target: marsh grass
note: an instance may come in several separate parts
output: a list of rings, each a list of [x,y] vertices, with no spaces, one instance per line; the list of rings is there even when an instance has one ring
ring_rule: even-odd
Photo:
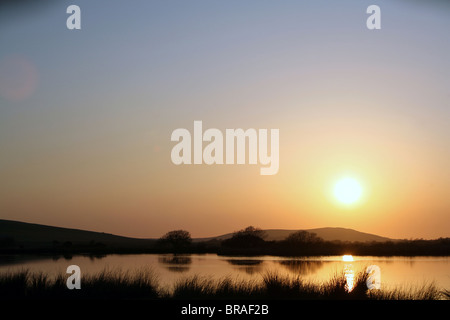
[[[140,269],[133,271],[123,271],[119,269],[111,270],[105,269],[100,272],[93,274],[82,275],[81,290],[68,290],[66,284],[67,278],[67,274],[58,274],[53,278],[48,275],[38,272],[33,274],[28,270],[23,270],[16,272],[7,272],[0,275],[0,298],[7,299],[23,298],[36,299],[44,299],[48,298],[55,299],[75,298],[88,299],[142,299],[157,298],[159,295],[158,278],[152,269]]]
[[[260,289],[261,289],[257,281],[232,279],[234,278],[229,276],[217,279],[213,279],[209,277],[202,277],[198,275],[194,275],[194,276],[181,279],[176,282],[171,294],[166,295],[167,298],[182,299],[227,299],[231,298],[235,299],[239,298],[244,299],[251,298],[262,297]]]
[[[373,290],[368,293],[368,298],[376,300],[441,300],[449,297],[445,297],[445,292],[441,291],[434,282],[425,283],[418,285],[413,285],[403,286],[392,288],[386,288],[382,290]]]
[[[84,297],[102,299],[118,298],[121,299],[142,299],[157,298],[159,295],[159,283],[158,278],[152,269],[138,269],[134,271],[123,271],[119,269],[110,270],[106,269],[98,273],[91,275],[87,275],[82,278],[82,290],[71,290],[81,294]]]
[[[52,277],[42,273],[32,273],[28,270],[0,273],[0,299],[108,299],[270,299],[345,300],[349,299],[360,300],[427,300],[450,299],[450,294],[448,290],[440,291],[434,282],[416,286],[405,286],[369,291],[366,286],[367,275],[362,271],[355,272],[352,281],[352,287],[347,282],[348,276],[343,272],[335,272],[328,281],[321,283],[306,281],[300,276],[291,276],[274,271],[268,271],[262,274],[259,280],[246,280],[230,277],[214,278],[197,275],[181,278],[171,287],[160,288],[158,275],[150,267],[133,271],[125,271],[118,269],[105,269],[100,272],[92,274],[82,274],[81,285],[81,290],[68,290],[66,284],[68,274],[59,274]]]
[[[0,298],[9,298],[22,297],[26,294],[28,287],[28,279],[30,275],[29,270],[22,270],[15,272],[7,272],[3,273],[0,277]]]
[[[444,298],[448,300],[450,300],[450,290],[443,290],[441,293]]]

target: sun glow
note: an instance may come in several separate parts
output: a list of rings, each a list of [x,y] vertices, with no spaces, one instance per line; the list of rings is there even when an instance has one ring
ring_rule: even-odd
[[[345,262],[350,262],[354,261],[353,256],[351,255],[343,255],[342,260]]]
[[[358,201],[361,197],[363,192],[360,183],[356,180],[352,178],[347,177],[341,179],[335,184],[334,189],[334,195],[338,201],[344,204],[352,204]]]

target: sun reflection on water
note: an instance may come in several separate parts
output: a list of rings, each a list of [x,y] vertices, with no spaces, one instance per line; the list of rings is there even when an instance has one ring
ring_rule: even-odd
[[[354,282],[355,274],[353,268],[351,264],[346,264],[344,267],[344,275],[346,279],[346,288],[348,292],[351,292],[353,290],[354,286]]]
[[[344,275],[346,279],[346,288],[348,292],[352,291],[354,287],[354,283],[355,275],[352,264],[345,264],[344,267]],[[343,255],[342,260],[342,261],[347,262],[353,262],[354,260],[353,256],[351,255]]]
[[[346,262],[354,261],[353,256],[351,255],[343,255],[342,259],[345,263]]]

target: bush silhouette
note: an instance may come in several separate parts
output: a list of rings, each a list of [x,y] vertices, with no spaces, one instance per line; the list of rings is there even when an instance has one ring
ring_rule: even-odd
[[[183,249],[187,247],[191,244],[192,240],[191,236],[189,232],[185,230],[176,230],[168,232],[159,239],[158,244],[163,247],[167,245],[171,246],[173,249],[178,250]]]
[[[254,226],[250,226],[242,230],[235,232],[231,238],[223,241],[222,245],[226,247],[239,248],[255,248],[263,246],[265,243],[264,239],[265,233],[261,229],[253,227]]]
[[[322,238],[318,237],[316,233],[312,233],[305,231],[298,231],[293,233],[292,233],[287,237],[285,241],[292,244],[309,244],[322,242],[323,240]]]

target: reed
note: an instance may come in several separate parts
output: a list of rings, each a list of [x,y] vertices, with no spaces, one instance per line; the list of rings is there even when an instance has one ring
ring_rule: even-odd
[[[440,290],[434,282],[425,282],[419,285],[414,285],[404,286],[392,288],[386,288],[382,290],[377,290],[371,291],[368,295],[370,299],[379,300],[441,300],[446,298],[445,294]],[[447,299],[449,298],[447,295]]]
[[[162,288],[159,284],[159,279],[156,273],[150,268],[145,268],[132,271],[125,271],[118,269],[105,269],[97,273],[82,275],[81,290],[69,290],[66,286],[66,275],[60,274],[52,277],[42,273],[33,273],[26,269],[14,272],[5,272],[0,275],[0,299],[128,299],[275,299],[342,300],[352,299],[361,300],[429,300],[450,299],[450,294],[448,290],[441,291],[434,282],[416,286],[404,286],[392,288],[383,288],[379,290],[368,290],[366,286],[367,275],[362,271],[356,272],[350,288],[347,276],[342,272],[337,272],[332,275],[329,280],[322,283],[315,283],[306,281],[300,276],[289,276],[272,270],[262,274],[259,280],[246,280],[230,277],[214,278],[197,275],[183,278],[177,281],[172,288]]]

